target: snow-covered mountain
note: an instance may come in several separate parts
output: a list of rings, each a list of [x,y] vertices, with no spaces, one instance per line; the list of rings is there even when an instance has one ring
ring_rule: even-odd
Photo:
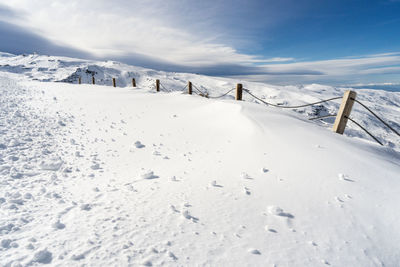
[[[35,266],[45,264],[57,266],[385,266],[396,266],[400,260],[398,245],[400,241],[399,211],[400,167],[399,138],[382,127],[381,123],[356,104],[351,115],[381,140],[385,146],[378,145],[356,126],[349,124],[344,137],[330,131],[332,121],[324,122],[310,121],[309,118],[337,112],[340,101],[294,110],[284,110],[261,104],[245,93],[245,101],[233,101],[233,92],[219,99],[209,99],[181,93],[189,79],[201,91],[217,96],[234,87],[237,82],[269,102],[296,105],[342,95],[345,89],[320,85],[276,86],[191,74],[162,72],[111,62],[98,62],[67,58],[35,55],[17,56],[2,53],[0,60],[0,266]],[[399,131],[400,111],[400,93],[357,89],[357,98],[386,119],[393,128]],[[154,79],[159,79],[167,92],[154,93]],[[117,89],[111,86],[112,77],[117,78]],[[96,79],[96,85],[89,84],[93,73]],[[131,78],[136,78],[137,88],[131,86]],[[77,84],[78,77],[82,77],[83,84]]]

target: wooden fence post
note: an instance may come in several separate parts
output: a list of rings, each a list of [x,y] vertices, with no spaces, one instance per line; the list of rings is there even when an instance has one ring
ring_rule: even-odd
[[[92,76],[92,84],[95,85],[95,78],[96,77]]]
[[[156,79],[156,91],[159,92],[160,90],[160,80],[158,79]]]
[[[135,87],[136,87],[136,83],[135,78],[132,78],[132,86]]]
[[[81,84],[81,77],[78,77],[78,84]]]
[[[334,132],[339,134],[343,134],[349,117],[354,103],[354,99],[356,98],[356,92],[350,90],[345,92],[343,98],[342,97],[342,102],[338,112],[333,126],[333,130]]]
[[[112,77],[113,87],[116,87],[116,80],[117,79],[113,78]]]
[[[188,85],[188,94],[191,95],[192,95],[192,84],[189,80]]]
[[[242,100],[242,84],[238,83],[236,89],[236,98],[234,99],[238,100]]]

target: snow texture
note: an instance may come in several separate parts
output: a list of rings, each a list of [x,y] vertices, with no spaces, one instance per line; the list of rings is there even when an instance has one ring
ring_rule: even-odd
[[[179,90],[190,80],[202,89],[213,88],[210,94],[218,94],[234,86],[235,80],[188,74],[159,72],[112,62],[97,62],[58,57],[34,55],[17,56],[7,55],[0,58],[0,266],[35,266],[47,264],[53,266],[369,266],[396,266],[400,260],[400,212],[399,208],[400,168],[399,141],[361,108],[355,107],[352,117],[366,124],[386,144],[382,148],[350,124],[346,136],[334,134],[325,123],[306,120],[313,116],[334,112],[339,104],[329,103],[323,107],[299,109],[293,112],[260,105],[246,96],[244,101],[232,101],[232,94],[217,100],[182,94]],[[273,103],[298,104],[343,94],[343,89],[319,85],[289,86],[283,87],[247,82],[244,86]],[[385,117],[398,129],[400,100],[399,93],[357,89],[359,98]],[[152,87],[156,78],[173,92],[155,94]],[[97,85],[74,84],[81,75],[84,83],[89,83],[92,75],[98,80]],[[138,87],[134,89],[129,86],[131,77],[136,77]],[[110,86],[112,76],[117,78],[118,88]]]

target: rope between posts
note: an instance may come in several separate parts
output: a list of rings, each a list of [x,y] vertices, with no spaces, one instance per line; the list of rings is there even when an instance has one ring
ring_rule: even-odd
[[[338,115],[336,114],[331,114],[333,115],[329,115],[318,117],[311,118],[308,120],[316,120],[323,119],[331,117],[335,117]]]
[[[265,101],[256,96],[249,91],[251,90],[245,89],[242,90],[246,92],[254,98],[258,100],[267,105],[269,105],[280,108],[284,108],[291,109],[300,108],[304,107],[311,106],[322,103],[339,99],[343,98],[341,97],[336,97],[312,103],[302,105],[294,106],[285,106],[273,104]]]
[[[236,89],[234,88],[229,90],[223,94],[218,96],[210,96],[209,97],[208,92],[202,92],[196,85],[192,84],[192,85],[199,93],[198,95],[208,98],[215,99],[223,97],[227,95],[234,90]]]
[[[160,83],[161,87],[167,92],[172,92],[172,90],[170,90],[166,89],[162,83]]]
[[[367,130],[361,125],[357,122],[352,119],[352,118],[346,116],[344,117],[351,121],[358,126],[363,130],[372,138],[378,143],[382,146],[384,145],[374,136]]]
[[[223,97],[227,95],[234,90],[236,89],[234,88],[230,90],[223,94],[219,96],[208,96],[208,98],[216,99],[219,98]]]
[[[378,119],[380,121],[391,130],[399,136],[400,136],[399,132],[398,132],[394,129],[387,123],[376,114],[369,108],[364,104],[358,100],[353,98],[351,98],[352,100],[356,102],[362,106]]]
[[[198,89],[196,85],[192,84],[193,87],[199,92],[198,95],[208,98],[208,93],[205,93],[203,92],[199,89]]]

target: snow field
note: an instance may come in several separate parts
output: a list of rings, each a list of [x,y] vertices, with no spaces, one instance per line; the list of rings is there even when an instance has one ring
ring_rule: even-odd
[[[0,193],[0,264],[7,266],[49,264],[53,265],[172,266],[326,266],[395,266],[400,258],[397,248],[400,238],[398,222],[400,214],[397,208],[400,166],[398,153],[366,141],[339,136],[290,112],[269,109],[252,103],[203,99],[178,93],[150,93],[141,87],[137,89],[55,83],[26,82],[17,76],[1,74],[0,169],[1,186]]]

